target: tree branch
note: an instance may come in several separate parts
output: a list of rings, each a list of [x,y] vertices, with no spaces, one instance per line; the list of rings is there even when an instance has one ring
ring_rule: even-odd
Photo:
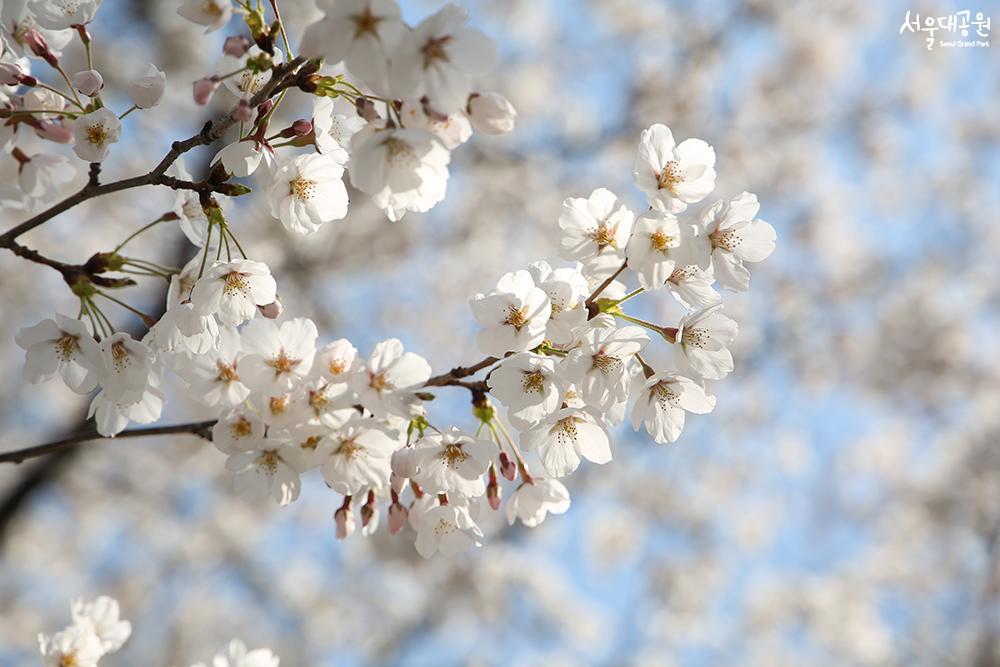
[[[83,202],[97,197],[131,188],[148,185],[164,185],[178,189],[186,189],[220,191],[206,183],[195,183],[165,176],[166,170],[184,153],[198,146],[211,144],[235,124],[234,115],[230,113],[214,122],[207,123],[200,132],[187,139],[173,142],[170,150],[152,170],[145,174],[105,184],[99,184],[100,164],[92,163],[88,182],[80,191],[16,226],[0,236],[0,247],[9,247],[21,235],[37,227],[58,215]],[[305,78],[316,71],[319,63],[313,63],[296,71],[299,66],[306,62],[306,58],[298,57],[284,64],[275,65],[272,70],[272,78],[248,103],[254,108],[284,89],[305,83]]]
[[[466,367],[457,367],[446,373],[432,377],[424,383],[424,387],[441,386],[447,386],[451,385],[464,386],[464,384],[456,381],[474,374],[487,367],[499,361],[499,358],[490,356],[485,358],[472,366]]]
[[[58,441],[12,451],[0,453],[0,463],[20,463],[25,460],[57,452],[84,442],[100,439],[108,439],[96,432],[96,428],[92,423],[85,428]],[[164,426],[144,427],[124,430],[113,439],[175,434],[192,434],[211,441],[211,430],[217,420],[206,421]]]

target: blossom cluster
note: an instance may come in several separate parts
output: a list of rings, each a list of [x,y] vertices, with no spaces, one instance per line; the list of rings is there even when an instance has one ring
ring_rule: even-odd
[[[92,602],[74,601],[71,606],[71,624],[52,635],[38,634],[39,649],[46,665],[50,667],[97,667],[103,658],[118,651],[131,636],[132,629],[129,621],[121,619],[119,603],[111,597],[101,596]],[[245,645],[239,640],[233,640],[213,658],[212,667],[279,667],[279,658],[266,648],[248,651]],[[206,667],[204,663],[196,663],[190,667]]]
[[[408,210],[427,211],[445,196],[450,151],[469,138],[473,127],[493,133],[511,130],[515,112],[501,95],[473,91],[472,77],[492,65],[496,49],[483,34],[466,26],[466,13],[450,4],[412,28],[405,25],[393,0],[350,0],[321,4],[326,16],[306,30],[300,51],[330,64],[343,63],[356,82],[306,69],[298,88],[312,97],[312,116],[270,135],[268,125],[280,99],[258,99],[292,52],[249,3],[241,7],[254,39],[238,35],[227,39],[218,74],[194,84],[201,103],[222,83],[239,100],[230,116],[240,136],[216,154],[209,179],[190,189],[191,177],[179,160],[169,166],[177,192],[174,210],[138,231],[173,220],[198,251],[180,272],[122,254],[128,239],[65,277],[80,302],[78,318],[57,315],[19,333],[16,341],[26,352],[25,378],[34,383],[59,376],[72,391],[93,395],[89,412],[99,433],[112,438],[133,422],[144,424],[159,420],[166,397],[161,386],[167,368],[187,384],[189,395],[217,416],[211,435],[240,494],[288,505],[300,496],[302,475],[315,469],[343,502],[334,514],[338,538],[354,533],[371,534],[383,522],[392,534],[411,526],[420,555],[452,554],[481,541],[480,513],[503,504],[502,477],[515,485],[505,504],[506,520],[532,526],[570,507],[569,491],[561,481],[585,461],[601,465],[613,459],[610,431],[627,417],[661,443],[678,440],[687,413],[709,413],[716,403],[708,385],[734,370],[729,347],[738,331],[714,285],[737,292],[749,288],[749,264],[764,260],[775,247],[775,230],[756,216],[760,205],[750,192],[719,201],[692,217],[686,211],[715,190],[715,151],[699,138],[676,143],[668,127],[656,124],[642,133],[635,158],[634,183],[646,196],[648,209],[638,215],[606,188],[562,203],[560,268],[542,260],[502,276],[490,292],[469,295],[483,361],[434,376],[428,362],[392,338],[363,354],[345,338],[322,344],[312,319],[283,317],[277,283],[266,263],[247,257],[215,194],[245,194],[228,180],[260,173],[271,212],[292,233],[307,234],[348,213],[345,168],[352,184],[396,221]],[[80,158],[101,161],[120,132],[120,118],[101,105],[96,77],[78,77],[94,95],[89,105],[53,121],[72,128]],[[130,273],[168,280],[167,311],[157,320],[108,293],[123,283],[102,275],[128,268]],[[435,425],[426,405],[445,386],[471,392],[475,429]],[[674,327],[643,320],[624,310],[633,297],[668,293],[688,311]],[[141,316],[149,331],[139,339],[116,330],[97,303],[108,299]],[[180,15],[213,29],[221,26],[227,3],[183,3]],[[153,67],[132,84],[135,110],[155,104],[164,81]],[[647,362],[642,353],[655,341],[673,348],[671,363]],[[59,56],[37,44],[32,53],[58,66]],[[16,65],[17,85],[37,84]],[[305,151],[279,160],[277,148]]]

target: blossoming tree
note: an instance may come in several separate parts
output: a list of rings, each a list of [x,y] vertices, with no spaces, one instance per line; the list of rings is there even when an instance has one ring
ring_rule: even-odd
[[[725,313],[719,290],[747,291],[751,264],[765,260],[775,248],[775,229],[759,218],[756,195],[731,193],[714,203],[716,151],[702,139],[675,140],[667,126],[655,123],[640,135],[631,169],[648,207],[637,214],[608,189],[566,199],[557,221],[561,250],[467,294],[482,357],[439,373],[395,337],[379,342],[367,355],[333,332],[321,332],[311,318],[282,311],[280,275],[272,275],[267,256],[249,255],[232,199],[255,198],[290,235],[304,236],[347,221],[353,198],[367,198],[397,225],[414,224],[405,213],[429,211],[446,198],[452,154],[476,132],[499,135],[513,130],[517,112],[501,93],[478,90],[476,80],[497,63],[497,49],[485,34],[468,26],[464,9],[450,4],[410,27],[392,0],[323,1],[324,17],[307,27],[297,46],[289,39],[278,2],[182,2],[177,13],[211,31],[227,26],[234,11],[242,16],[246,31],[227,37],[216,71],[192,83],[193,99],[203,106],[215,95],[230,95],[231,111],[179,141],[146,173],[108,182],[101,166],[129,146],[120,120],[158,105],[167,87],[164,73],[150,63],[127,86],[132,105],[118,114],[105,104],[104,76],[93,67],[91,26],[101,2],[35,1],[4,6],[0,143],[18,165],[17,209],[28,216],[1,232],[0,245],[21,258],[59,272],[68,289],[54,298],[53,316],[19,332],[15,342],[26,351],[25,378],[34,383],[60,378],[71,392],[92,394],[89,426],[61,441],[0,454],[1,462],[17,462],[96,438],[191,433],[214,442],[241,493],[287,505],[299,497],[302,475],[316,469],[340,501],[333,515],[338,537],[376,532],[385,513],[388,533],[409,532],[421,556],[450,555],[482,542],[479,515],[503,508],[508,522],[533,526],[570,508],[570,493],[561,480],[582,466],[613,461],[612,429],[628,418],[659,444],[679,439],[688,413],[707,414],[716,406],[710,383],[731,374],[737,323]],[[71,263],[46,256],[24,244],[21,237],[86,201],[125,190],[166,186],[177,193],[173,210],[106,244],[107,250]],[[51,664],[92,664],[117,647],[108,637],[122,634],[116,605],[104,599],[75,609],[72,627],[40,643]],[[188,262],[176,269],[127,249],[136,236],[172,225],[192,244]],[[155,426],[169,397],[161,386],[168,370],[214,415],[207,421]],[[471,408],[465,423],[442,424],[431,403],[439,391],[468,392]],[[639,318],[631,307],[640,299],[672,299],[687,313],[668,325]],[[140,280],[160,285],[167,302],[162,315],[144,313],[129,296]],[[73,178],[74,160],[89,164],[86,182],[75,194],[54,202],[52,195]],[[185,153],[212,145],[209,166],[197,177],[182,163]],[[140,320],[144,333],[125,332],[106,311],[115,307]],[[86,62],[70,63],[62,52],[73,39],[83,45]],[[283,127],[272,126],[278,106],[295,108],[297,119]],[[73,158],[57,147],[72,144]]]

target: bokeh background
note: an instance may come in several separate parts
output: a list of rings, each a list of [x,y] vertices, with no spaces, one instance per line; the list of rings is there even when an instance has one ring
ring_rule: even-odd
[[[512,136],[476,138],[454,154],[448,200],[432,212],[390,225],[360,195],[345,224],[331,224],[304,242],[285,233],[257,197],[230,213],[248,252],[272,265],[288,314],[313,316],[325,341],[345,335],[364,351],[379,339],[397,335],[441,370],[478,359],[467,299],[505,272],[556,255],[560,201],[606,185],[637,208],[644,200],[630,180],[634,148],[641,128],[662,121],[679,137],[700,136],[717,148],[718,198],[751,190],[780,236],[777,252],[754,271],[749,295],[727,295],[727,310],[740,322],[736,373],[717,385],[715,414],[691,419],[680,443],[664,447],[622,428],[611,465],[585,467],[568,480],[574,506],[536,529],[508,528],[490,516],[485,547],[454,559],[422,560],[406,536],[334,541],[332,513],[340,500],[310,475],[300,501],[284,509],[235,497],[215,449],[191,436],[93,443],[38,461],[0,468],[0,665],[37,665],[34,634],[63,626],[72,596],[115,595],[134,624],[133,638],[108,665],[186,665],[209,657],[233,636],[274,648],[287,666],[698,665],[1000,665],[1000,139],[1000,72],[996,47],[927,50],[922,36],[898,32],[907,10],[938,16],[965,9],[1000,16],[997,3],[740,0],[696,3],[641,0],[466,0],[473,22],[500,42],[503,63],[483,87],[507,93],[522,115]],[[223,92],[208,111],[190,101],[190,82],[213,71],[226,30],[208,37],[175,15],[177,2],[107,1],[92,29],[112,108],[128,107],[121,85],[147,61],[169,75],[166,103],[130,117],[105,169],[109,175],[144,172],[169,145],[233,102]],[[76,306],[56,273],[7,255],[0,256],[0,451],[42,442],[78,426],[87,404],[60,386],[22,384],[15,330]],[[172,207],[171,191],[149,189],[105,197],[43,226],[24,240],[66,261],[80,261]],[[134,243],[146,255],[176,266],[193,253],[178,230],[163,226]],[[441,393],[431,410],[438,421],[472,425],[464,397]],[[295,36],[313,15],[312,2],[283,0],[283,13]],[[203,416],[177,389],[164,423]],[[646,315],[668,321],[677,316],[665,296],[643,306]],[[416,23],[440,3],[406,0],[403,16]],[[282,104],[288,119],[308,115],[308,101]],[[160,297],[152,287],[135,301],[154,311]],[[211,151],[186,157],[197,175]],[[11,182],[14,160],[2,160],[1,182]],[[3,229],[26,214],[5,209]]]

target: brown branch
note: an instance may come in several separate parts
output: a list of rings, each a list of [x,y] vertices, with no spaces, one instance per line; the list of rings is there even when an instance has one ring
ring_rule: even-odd
[[[447,373],[432,377],[424,383],[424,387],[441,386],[465,386],[457,380],[473,375],[483,369],[499,361],[499,359],[491,356],[484,359],[472,366],[466,367],[456,367]]]
[[[165,172],[181,155],[198,146],[211,144],[235,124],[234,115],[230,113],[214,122],[207,123],[200,132],[187,139],[173,142],[170,150],[152,170],[145,174],[99,185],[100,164],[92,163],[88,183],[79,191],[11,229],[0,236],[0,247],[10,247],[16,238],[85,201],[108,194],[145,185],[164,185],[178,189],[209,190],[223,192],[205,183],[194,183],[166,176]],[[318,63],[314,62],[296,71],[306,60],[300,56],[284,64],[275,65],[272,69],[272,78],[248,103],[255,108],[278,92],[305,83],[307,77],[316,71]]]
[[[58,441],[12,451],[0,453],[0,463],[20,463],[25,460],[57,452],[84,442],[108,438],[99,434],[94,425],[91,424],[85,428]],[[207,440],[211,440],[211,430],[217,420],[205,421],[172,425],[135,428],[122,431],[113,439],[175,434],[192,434]]]
[[[627,267],[627,262],[624,262],[616,271],[601,283],[585,301],[585,305],[589,308],[597,298]]]

